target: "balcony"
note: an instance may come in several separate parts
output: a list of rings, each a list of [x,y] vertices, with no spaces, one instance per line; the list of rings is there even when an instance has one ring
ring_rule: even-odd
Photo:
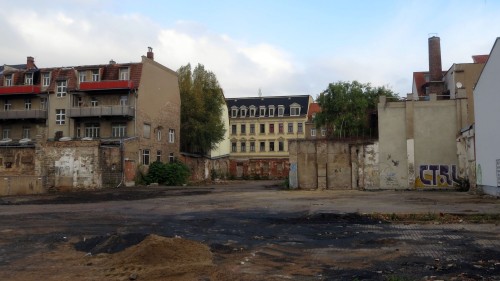
[[[122,106],[119,105],[115,106],[108,106],[86,107],[74,107],[69,110],[69,117],[96,117],[113,116],[117,116],[128,117],[132,118],[135,116],[134,107],[128,106]]]
[[[0,87],[0,95],[23,94],[39,94],[40,92],[40,86],[32,85],[19,85],[17,86],[4,86]]]
[[[34,109],[30,110],[14,110],[0,111],[0,119],[31,119],[47,119],[48,114],[46,109]]]
[[[133,86],[133,81],[129,80],[102,80],[104,81],[90,82],[80,82],[79,89],[83,91],[94,91],[113,90],[132,89],[134,85]]]

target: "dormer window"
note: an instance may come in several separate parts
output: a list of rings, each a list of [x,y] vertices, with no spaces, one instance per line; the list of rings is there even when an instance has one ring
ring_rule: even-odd
[[[79,74],[79,83],[87,81],[86,80],[86,71],[80,71]]]
[[[250,117],[255,117],[256,110],[255,106],[251,105],[253,106],[250,106],[249,110],[250,114]]]
[[[274,105],[270,105],[272,106],[269,106],[269,117],[274,117],[275,108]]]
[[[43,73],[42,76],[42,86],[46,87],[50,85],[50,73]]]
[[[285,108],[284,107],[283,105],[279,105],[278,108],[278,117],[283,117]]]
[[[300,116],[300,105],[293,103],[290,107],[290,116]]]
[[[232,107],[231,110],[231,116],[232,118],[236,118],[238,113],[238,111],[237,107]]]
[[[119,71],[119,80],[129,80],[129,68],[120,68]]]
[[[4,85],[7,86],[12,86],[13,76],[12,74],[8,74],[10,75],[5,75],[5,81]]]
[[[240,113],[240,117],[246,117],[247,113],[247,109],[246,106],[242,106],[240,110],[241,111]]]
[[[264,106],[260,106],[259,111],[260,109],[259,114],[259,116],[262,117],[264,117],[266,112],[266,107]]]
[[[99,70],[97,69],[93,70],[92,71],[92,81],[94,82],[98,82],[100,79]]]
[[[33,73],[26,73],[25,76],[25,85],[33,85]]]

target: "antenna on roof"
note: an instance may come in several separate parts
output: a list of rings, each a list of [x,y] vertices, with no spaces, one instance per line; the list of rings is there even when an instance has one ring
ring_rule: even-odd
[[[260,87],[258,91],[258,96],[261,97],[262,97],[262,92]]]

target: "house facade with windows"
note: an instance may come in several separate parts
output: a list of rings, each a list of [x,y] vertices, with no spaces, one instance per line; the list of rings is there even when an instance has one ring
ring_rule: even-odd
[[[226,98],[229,118],[230,157],[231,161],[230,174],[238,178],[283,178],[288,175],[289,161],[288,140],[293,139],[304,139],[306,135],[306,127],[309,105],[312,101],[312,97],[308,95],[300,95],[296,96],[272,96],[262,97]]]
[[[179,156],[180,96],[176,72],[154,61],[154,53],[149,49],[147,55],[142,57],[141,62],[120,64],[110,60],[109,64],[48,68],[37,68],[32,57],[28,57],[27,66],[17,68],[4,66],[0,75],[0,97],[2,105],[0,126],[3,134],[0,143],[0,174],[13,176],[28,175],[43,179],[41,191],[52,187],[57,189],[96,188],[126,184],[132,185],[138,172],[145,172],[149,164],[155,161],[170,162]]]

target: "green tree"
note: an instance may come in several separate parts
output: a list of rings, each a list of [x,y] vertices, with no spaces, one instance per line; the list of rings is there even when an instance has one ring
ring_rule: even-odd
[[[178,72],[181,101],[181,150],[185,152],[194,153],[204,155],[214,148],[224,138],[225,132],[224,123],[221,117],[223,113],[225,101],[223,91],[214,73],[205,69],[203,65],[198,64],[192,72],[190,64],[179,68]]]
[[[377,131],[377,126],[373,119],[377,110],[378,97],[382,95],[394,98],[398,98],[397,94],[395,94],[389,89],[385,87],[372,87],[369,83],[363,84],[357,81],[345,82],[340,81],[336,83],[330,83],[327,89],[316,98],[321,108],[321,112],[317,113],[315,119],[315,123],[316,127],[326,127],[329,136],[334,137],[356,137],[372,135]]]

